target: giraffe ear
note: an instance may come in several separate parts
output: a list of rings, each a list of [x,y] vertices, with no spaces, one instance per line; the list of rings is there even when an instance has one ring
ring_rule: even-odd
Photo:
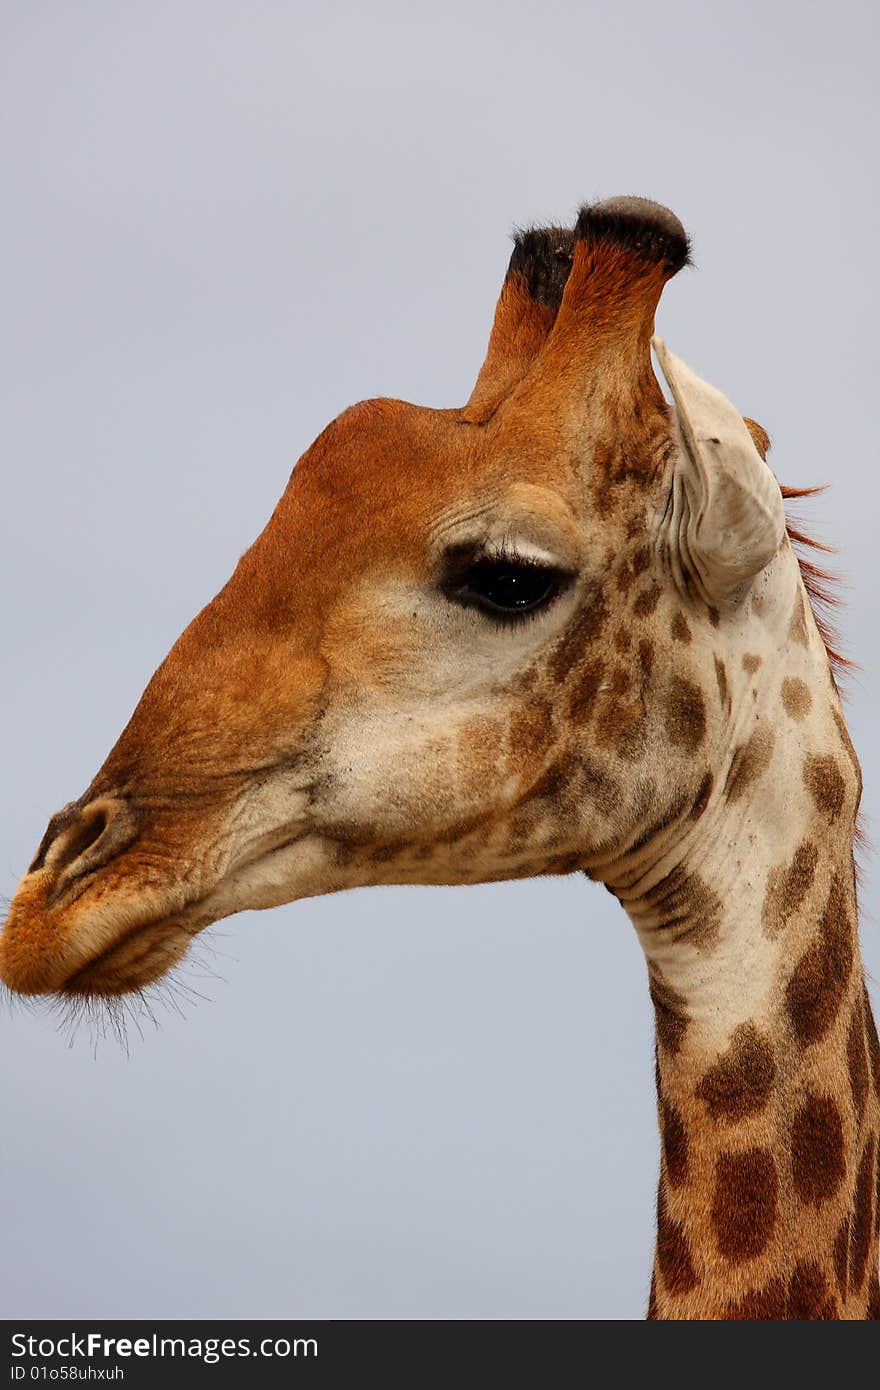
[[[674,400],[674,420],[678,446],[673,485],[673,521],[678,563],[710,603],[731,596],[737,588],[760,572],[776,554],[786,532],[783,505],[779,483],[756,449],[753,438],[741,415],[720,391],[700,379],[655,336],[652,345]]]

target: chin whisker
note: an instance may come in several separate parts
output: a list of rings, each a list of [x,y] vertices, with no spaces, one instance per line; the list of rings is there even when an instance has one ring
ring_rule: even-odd
[[[0,1006],[11,1015],[33,1014],[39,1011],[40,1000],[38,997],[21,995],[4,984],[0,983]]]
[[[211,1001],[209,996],[196,989],[194,986],[179,978],[174,978],[169,983],[169,987],[189,1002],[210,1003]]]
[[[145,1041],[144,1025],[149,1024],[156,1033],[160,1030],[163,1013],[175,1015],[183,1021],[187,1016],[187,1007],[212,1002],[211,996],[198,986],[212,982],[227,983],[225,976],[214,968],[218,958],[235,961],[235,957],[218,949],[215,940],[200,939],[167,975],[154,983],[133,989],[130,993],[116,995],[64,992],[51,995],[24,996],[0,984],[0,1006],[11,1014],[51,1013],[55,1015],[56,1030],[71,1049],[86,1035],[89,1049],[95,1058],[103,1045],[113,1043],[130,1057],[132,1037]]]
[[[144,1017],[152,1024],[154,1031],[159,1032],[160,1025],[152,1006],[151,1000],[147,993],[146,989],[138,989],[137,995],[139,1010],[142,1017]],[[143,1034],[141,1031],[141,1036],[143,1040]]]
[[[190,949],[180,969],[193,979],[216,981],[223,984],[229,983],[226,977],[213,967],[217,960],[230,961],[237,964],[237,958],[226,952],[221,951],[216,945],[215,941],[199,937]]]

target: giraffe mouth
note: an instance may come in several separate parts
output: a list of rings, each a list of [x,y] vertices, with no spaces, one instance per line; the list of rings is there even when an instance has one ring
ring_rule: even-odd
[[[22,882],[0,933],[0,981],[13,992],[28,996],[84,997],[111,996],[135,992],[158,980],[183,959],[195,933],[217,914],[204,914],[202,901],[187,903],[155,889],[120,897],[105,891],[91,900],[88,890],[76,896],[73,902],[56,905],[49,901],[51,884],[45,871],[39,870]]]
[[[136,992],[155,982],[182,961],[198,928],[191,925],[183,918],[162,918],[133,925],[120,937],[77,969],[55,991],[63,996],[81,998],[115,996]]]
[[[114,996],[137,992],[158,981],[183,961],[195,936],[219,918],[250,904],[234,900],[238,884],[248,871],[269,866],[304,839],[301,831],[295,834],[288,832],[274,837],[268,846],[261,846],[261,852],[241,861],[233,872],[203,897],[188,903],[176,912],[150,916],[134,922],[65,978],[53,991],[65,996],[85,997]]]

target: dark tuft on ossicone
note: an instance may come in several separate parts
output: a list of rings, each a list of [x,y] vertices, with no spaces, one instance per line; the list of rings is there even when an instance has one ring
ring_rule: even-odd
[[[620,196],[582,207],[575,228],[575,239],[598,243],[611,242],[652,263],[665,265],[672,275],[690,262],[690,242],[678,217],[663,205],[644,198],[629,196]]]
[[[515,232],[513,249],[507,275],[520,274],[525,281],[529,294],[539,303],[552,310],[558,310],[571,267],[574,241],[574,236],[570,229],[552,227],[536,228]]]

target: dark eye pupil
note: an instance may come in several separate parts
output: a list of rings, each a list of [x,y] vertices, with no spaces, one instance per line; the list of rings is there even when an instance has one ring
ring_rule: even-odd
[[[470,569],[460,590],[460,597],[466,602],[473,603],[489,611],[514,615],[535,609],[555,595],[559,585],[559,578],[555,571],[539,565],[484,561],[475,565]]]
[[[471,584],[488,599],[502,608],[518,608],[529,607],[542,599],[549,587],[547,577],[538,572],[521,569],[502,570],[479,577],[476,584]]]

